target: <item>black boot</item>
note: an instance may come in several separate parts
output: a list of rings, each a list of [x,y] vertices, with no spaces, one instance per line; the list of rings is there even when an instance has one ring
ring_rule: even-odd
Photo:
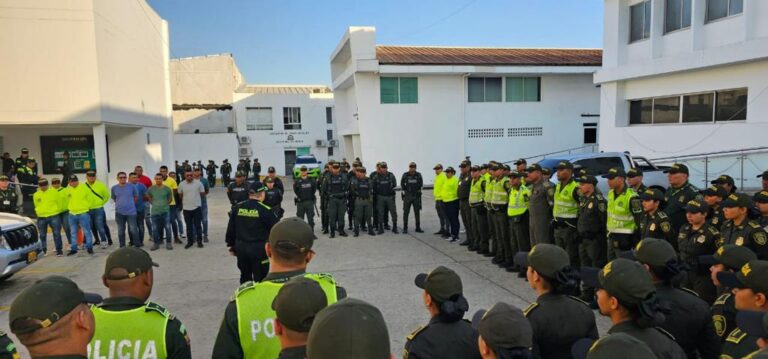
[[[369,226],[368,233],[368,235],[373,236],[377,235],[376,234],[373,229],[373,226]]]
[[[418,211],[415,211],[415,232],[420,233],[424,233],[420,226],[420,215]]]
[[[377,231],[376,233],[380,235],[383,234],[384,234],[384,229],[382,225],[380,224],[378,227]]]
[[[353,237],[359,237],[359,229],[357,228],[355,229],[354,230]]]
[[[404,226],[402,232],[403,234],[407,234],[408,233],[408,229],[407,226]]]
[[[332,238],[335,238],[335,229],[336,228],[332,227],[330,229],[330,236],[328,237]]]
[[[397,228],[396,221],[395,223],[393,220],[392,231],[394,234],[398,234],[399,232]]]
[[[341,229],[339,229],[339,235],[342,237],[346,237],[348,236],[346,232],[345,232],[343,228]]]
[[[329,233],[329,229],[326,227],[325,226],[322,230],[322,234],[327,234]]]

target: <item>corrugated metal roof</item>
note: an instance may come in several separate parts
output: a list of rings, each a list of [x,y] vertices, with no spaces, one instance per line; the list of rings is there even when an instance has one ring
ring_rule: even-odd
[[[377,49],[377,58],[382,65],[484,65],[507,66],[602,66],[602,50],[598,49],[536,49],[514,48],[427,47],[413,46],[385,46],[379,45]]]
[[[316,85],[247,85],[237,92],[263,94],[299,95],[308,94],[319,94],[332,93],[332,90],[326,86]]]

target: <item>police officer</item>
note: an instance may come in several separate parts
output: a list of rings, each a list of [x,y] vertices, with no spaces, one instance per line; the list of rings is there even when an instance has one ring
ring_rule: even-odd
[[[768,231],[768,190],[764,190],[759,192],[754,195],[754,201],[759,212],[761,216],[757,220],[760,225],[763,226],[764,230]]]
[[[735,299],[732,293],[732,289],[719,281],[718,273],[723,272],[738,272],[742,266],[750,261],[757,259],[756,255],[750,249],[746,247],[728,244],[721,247],[712,255],[701,256],[699,260],[702,263],[711,263],[710,269],[712,282],[718,289],[721,294],[715,301],[711,308],[711,315],[716,333],[720,338],[721,343],[725,341],[733,330],[737,328],[736,321],[736,316]]]
[[[677,232],[673,233],[670,222],[665,213],[659,209],[664,200],[664,197],[660,190],[649,188],[637,196],[642,202],[643,210],[643,214],[638,224],[639,230],[640,238],[657,238],[666,240],[677,250],[677,243],[676,236]]]
[[[273,179],[270,177],[264,178],[264,185],[266,185],[267,189],[265,192],[266,196],[265,197],[264,204],[270,207],[277,217],[280,220],[283,216],[284,211],[281,205],[283,198],[282,193],[276,186]]]
[[[721,231],[724,244],[731,244],[747,246],[758,255],[758,259],[768,260],[768,233],[756,222],[748,218],[748,212],[753,204],[749,196],[743,193],[733,193],[728,196],[722,204],[727,221],[724,223]]]
[[[713,185],[701,191],[704,200],[708,206],[709,209],[707,215],[707,222],[719,230],[720,230],[724,222],[726,221],[724,216],[723,209],[721,205],[722,201],[728,196],[728,194],[723,187]]]
[[[510,190],[507,212],[509,228],[510,244],[512,252],[510,259],[514,261],[514,255],[518,252],[529,252],[531,247],[529,229],[529,224],[528,203],[530,196],[530,190],[522,183],[522,179],[526,174],[514,170],[509,176]],[[524,278],[524,272],[525,268],[521,268],[519,264],[515,262],[513,266],[506,269],[509,271],[519,271],[519,276]]]
[[[276,358],[280,350],[279,338],[275,336],[274,325],[275,312],[272,308],[272,304],[280,288],[293,277],[304,277],[318,282],[325,293],[328,303],[333,303],[346,296],[346,290],[338,286],[332,275],[306,273],[307,265],[315,258],[315,253],[312,249],[316,237],[307,223],[295,216],[281,221],[272,228],[267,245],[261,244],[269,258],[269,272],[263,280],[243,283],[236,291],[232,299],[228,304],[213,349],[212,358]]]
[[[100,304],[91,308],[96,321],[95,333],[89,345],[89,353],[95,358],[108,357],[113,348],[127,341],[126,351],[136,353],[140,357],[154,354],[156,358],[191,358],[190,340],[185,326],[163,306],[150,301],[148,301],[154,285],[154,274],[153,267],[157,267],[148,253],[139,248],[129,246],[114,251],[107,258],[102,281],[109,290],[110,296]]]
[[[761,178],[762,182],[762,190],[768,190],[768,169],[761,174],[757,175],[757,178]]]
[[[643,171],[639,168],[631,168],[626,172],[627,176],[627,185],[631,188],[637,193],[640,194],[644,192],[647,188],[643,182]]]
[[[687,358],[686,354],[675,341],[672,335],[656,326],[662,324],[665,316],[660,312],[656,290],[651,278],[644,267],[639,263],[626,259],[620,258],[610,262],[599,271],[589,268],[582,267],[582,277],[586,285],[597,288],[597,301],[600,313],[610,319],[613,324],[607,334],[626,333],[645,343],[659,359],[683,359]]]
[[[556,167],[558,180],[554,193],[553,220],[555,244],[564,249],[568,254],[571,264],[575,267],[579,267],[579,243],[577,227],[580,197],[579,199],[578,183],[573,180],[573,175],[574,165],[569,161],[565,160],[559,162]]]
[[[699,200],[690,200],[686,206],[687,217],[688,223],[682,226],[678,235],[677,241],[681,259],[690,267],[683,281],[683,286],[696,292],[699,297],[709,304],[713,303],[716,297],[716,291],[710,277],[709,263],[701,263],[698,259],[702,256],[711,255],[716,251],[718,243],[722,241],[719,231],[712,225],[708,223],[706,218],[708,209],[706,202]]]
[[[35,159],[29,155],[29,150],[26,148],[22,148],[21,151],[20,156],[15,159],[15,167],[17,171],[22,168],[27,166],[28,162],[35,162]],[[34,175],[38,175],[38,170],[36,166],[31,168]]]
[[[552,221],[552,208],[554,204],[554,200],[555,190],[553,185],[542,176],[542,167],[538,164],[532,164],[526,169],[527,175],[526,183],[531,191],[531,196],[529,204],[530,221],[531,245],[542,243],[552,243],[552,239],[550,235],[550,225]]]
[[[423,186],[423,179],[421,173],[418,172],[416,163],[410,162],[408,171],[404,173],[401,178],[400,184],[402,191],[401,195],[403,204],[403,233],[408,233],[408,220],[411,208],[413,208],[415,220],[415,232],[420,233],[424,233],[420,226],[420,211],[422,207],[422,197],[421,193]]]
[[[722,174],[715,179],[710,182],[713,185],[719,186],[725,190],[727,194],[735,193],[737,189],[734,179],[730,176],[726,174]]]
[[[526,172],[527,166],[527,160],[523,158],[520,158],[513,163],[516,167],[516,171],[519,173],[523,173]]]
[[[526,359],[532,357],[531,347],[533,346],[531,325],[519,308],[504,302],[498,302],[488,310],[478,310],[472,318],[472,326],[479,332],[478,345],[482,359]]]
[[[36,282],[19,293],[13,301],[9,312],[8,321],[11,331],[26,348],[32,358],[86,358],[88,353],[88,344],[93,336],[95,324],[93,315],[87,305],[101,302],[101,298],[98,294],[85,293],[78,288],[77,284],[67,278],[60,276],[48,276]]]
[[[423,290],[422,298],[427,311],[432,317],[426,326],[420,327],[407,336],[403,355],[404,359],[412,357],[426,359],[433,358],[438,359],[463,359],[480,358],[477,339],[478,335],[469,322],[461,319],[469,308],[467,300],[463,295],[463,288],[461,278],[452,270],[443,266],[439,266],[430,272],[418,274],[415,279],[415,285]]]
[[[379,309],[368,303],[358,299],[348,298],[327,307],[319,312],[314,321],[307,342],[307,359],[367,358],[376,359],[394,358],[390,352],[390,344],[387,326]],[[364,338],[364,340],[348,340],[352,338]]]
[[[272,228],[279,220],[270,207],[263,203],[266,195],[267,187],[261,187],[251,191],[248,199],[233,206],[226,232],[226,243],[230,254],[237,257],[237,265],[240,270],[240,284],[250,281],[259,281],[265,277],[269,269],[269,265],[264,247]]]
[[[17,161],[17,173],[16,171],[17,180],[21,186],[20,188],[22,196],[22,206],[24,215],[30,217],[35,217],[34,209],[33,196],[36,190],[38,180],[36,162],[34,159],[30,158],[25,161],[23,166],[18,166],[18,158]]]
[[[485,188],[492,193],[486,202],[489,210],[489,214],[493,228],[494,248],[495,256],[491,262],[503,268],[514,267],[513,261],[515,253],[512,252],[512,248],[510,240],[507,208],[509,201],[509,195],[510,183],[507,177],[503,175],[504,170],[503,165],[495,164],[490,168],[493,176],[489,186]]]
[[[735,308],[738,311],[749,311],[768,312],[768,302],[765,298],[768,294],[768,261],[760,260],[751,260],[745,264],[736,272],[719,272],[716,277],[724,286],[734,288],[733,292]],[[740,327],[736,327],[728,336],[724,342],[721,357],[732,358],[745,358],[759,349],[756,343],[758,338],[749,335]]]
[[[716,333],[710,314],[709,305],[694,292],[687,289],[679,289],[673,285],[679,276],[684,275],[686,265],[678,259],[674,248],[665,239],[645,238],[639,242],[633,253],[635,259],[646,267],[653,280],[658,298],[669,306],[669,311],[665,313],[665,321],[659,326],[674,336],[675,340],[683,349],[689,358],[705,358],[714,359],[718,358],[721,348],[719,338]]]
[[[12,188],[9,186],[10,182],[8,176],[4,175],[0,175],[0,212],[17,214],[19,213],[18,202],[18,195],[15,188]]]
[[[598,333],[594,314],[586,302],[569,295],[578,290],[579,279],[577,270],[571,266],[567,252],[558,246],[550,244],[537,244],[528,252],[520,252],[515,257],[515,262],[522,267],[530,286],[539,297],[523,312],[530,322],[533,332],[533,349],[535,357],[546,359],[569,358],[574,341],[580,338],[598,339]]]
[[[246,180],[249,176],[249,173],[251,169],[250,163],[246,163],[245,159],[240,159],[236,168],[237,172],[242,172],[245,176]]]
[[[486,186],[485,178],[481,173],[480,166],[472,166],[470,172],[472,178],[470,188],[469,204],[471,209],[471,227],[473,231],[472,237],[473,241],[467,249],[478,252],[480,254],[489,254],[489,249],[488,234],[487,209],[485,208],[484,197]]]
[[[461,219],[465,229],[466,239],[459,244],[467,246],[474,241],[473,236],[474,230],[472,229],[471,216],[471,211],[469,203],[469,199],[471,184],[471,173],[470,175],[471,162],[467,160],[461,162],[459,167],[460,169],[458,194]]]
[[[760,349],[750,354],[744,358],[755,359],[768,359],[768,313],[757,311],[743,311],[738,313],[737,318],[737,322],[739,325],[749,336],[759,338],[757,342],[758,346]]]
[[[397,185],[397,181],[393,173],[388,172],[388,168],[386,162],[382,162],[379,167],[380,171],[376,177],[372,181],[373,187],[377,202],[377,209],[379,217],[379,225],[377,230],[377,234],[383,234],[387,220],[384,213],[389,213],[392,219],[392,232],[396,234],[399,233],[397,226],[397,217],[395,199],[395,189]]]
[[[345,176],[340,173],[341,165],[335,161],[331,167],[330,175],[321,187],[323,192],[328,196],[328,203],[330,238],[334,238],[337,230],[340,236],[345,237],[348,235],[344,230],[344,217],[346,210],[347,191],[349,190],[349,184]]]
[[[228,188],[230,181],[231,181],[230,176],[232,170],[231,165],[228,161],[228,159],[224,159],[222,164],[220,168],[220,170],[222,177],[222,181],[225,188]]]
[[[680,228],[686,222],[684,206],[692,199],[702,199],[698,189],[688,182],[689,170],[687,166],[683,164],[673,164],[669,169],[664,171],[668,176],[668,180],[670,185],[665,194],[665,206],[663,209],[669,218],[673,233],[678,233]]]
[[[579,185],[580,199],[577,229],[580,240],[579,247],[579,256],[581,265],[586,266],[600,268],[606,264],[606,234],[607,212],[607,201],[596,187],[597,183],[597,179],[591,175],[585,175],[574,179]],[[594,297],[594,288],[588,287],[583,287],[581,299],[590,303],[590,305],[595,306]]]
[[[254,179],[258,181],[259,179],[260,181],[261,165],[257,157],[253,160],[252,171],[254,175]]]
[[[284,185],[282,181],[279,177],[276,176],[276,172],[275,167],[271,166],[268,168],[268,172],[267,177],[268,177],[272,179],[274,183],[276,188],[280,190],[281,193],[284,193],[285,191]]]
[[[19,359],[20,357],[12,340],[8,337],[6,333],[0,330],[0,359]]]
[[[329,230],[328,195],[325,191],[326,186],[324,184],[330,177],[331,172],[330,171],[331,165],[335,161],[331,160],[324,166],[324,170],[318,178],[318,184],[317,186],[320,194],[321,204],[320,206],[321,218],[322,233],[325,234],[329,233]]]
[[[372,216],[373,210],[372,206],[373,188],[370,180],[366,175],[366,169],[362,165],[357,167],[355,171],[356,177],[350,182],[350,192],[353,197],[353,201],[349,204],[354,207],[354,237],[358,237],[360,232],[361,225],[367,224],[368,235],[376,235],[373,229]]]
[[[216,171],[219,166],[215,164],[214,160],[209,160],[209,162],[205,169],[206,171],[208,182],[209,182],[210,188],[214,188],[216,184]]]
[[[353,230],[355,219],[354,215],[355,205],[354,206],[355,201],[354,194],[349,190],[347,201],[347,211],[348,229]],[[356,161],[352,163],[352,168],[350,171],[346,172],[347,180],[350,184],[356,179],[357,175],[357,168],[363,165]],[[344,169],[342,167],[342,173],[344,173]]]
[[[62,157],[61,166],[58,166],[58,170],[62,175],[62,179],[65,184],[68,184],[69,178],[72,174],[72,169],[69,152],[64,150]]]
[[[607,212],[607,223],[606,228],[608,235],[607,259],[610,260],[617,258],[617,252],[626,251],[634,247],[637,241],[637,222],[642,213],[642,204],[633,189],[626,187],[625,178],[626,175],[622,167],[610,168],[608,173],[601,177],[607,178],[610,190],[608,195]]]
[[[280,288],[271,306],[275,313],[275,335],[280,338],[281,350],[277,359],[306,359],[306,341],[313,322],[318,312],[327,306],[328,300],[321,286],[313,280],[299,276],[290,279]]]
[[[241,172],[237,172],[235,176],[235,182],[231,183],[227,186],[227,195],[231,206],[233,206],[248,199],[250,186],[249,184],[245,182],[245,174]]]
[[[314,231],[314,212],[316,200],[315,195],[317,188],[317,181],[308,177],[308,170],[306,166],[300,166],[300,178],[295,181],[293,185],[295,196],[295,202],[297,210],[296,216],[300,218],[306,217],[306,221]]]

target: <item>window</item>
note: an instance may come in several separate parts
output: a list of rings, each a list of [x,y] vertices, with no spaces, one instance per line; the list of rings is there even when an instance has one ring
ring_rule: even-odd
[[[246,130],[252,131],[253,130],[273,130],[272,108],[266,107],[246,107]]]
[[[583,129],[584,138],[584,144],[596,144],[597,142],[597,123],[585,123],[583,124],[584,130]]]
[[[540,102],[540,77],[506,77],[506,102]]]
[[[603,175],[608,173],[611,168],[624,166],[620,157],[600,157],[596,158],[592,158],[574,161],[574,166],[579,166],[586,169],[590,175],[598,176]]]
[[[680,99],[679,95],[674,97],[656,98],[653,103],[653,124],[668,123],[680,123]]]
[[[707,5],[706,18],[707,22],[730,16],[742,13],[743,11],[743,0],[707,0]]]
[[[299,107],[284,107],[283,110],[284,130],[301,130],[301,115]]]
[[[418,80],[414,77],[380,77],[380,100],[382,104],[414,104],[418,103]]]
[[[747,112],[747,88],[742,89],[720,91],[716,92],[717,103],[715,121],[731,121],[746,120]]]
[[[646,99],[644,100],[639,100],[631,101],[630,106],[630,124],[652,124],[652,113],[653,99]]]
[[[714,93],[706,93],[704,94],[699,94],[683,96],[683,110],[682,123],[708,122],[713,122],[714,98]]]
[[[330,145],[327,149],[327,154],[330,158],[331,157],[334,155],[334,151],[332,146],[331,148]]]
[[[333,140],[333,130],[329,130],[331,129],[327,130],[327,140],[329,141]]]
[[[633,42],[649,38],[650,34],[651,6],[651,1],[647,0],[630,7],[630,42]]]
[[[326,107],[326,120],[327,124],[332,124],[333,122],[333,107]]]
[[[677,30],[690,27],[691,23],[691,0],[666,0],[665,17],[665,33]]]
[[[502,79],[499,77],[474,77],[468,79],[468,102],[501,102],[502,94]]]

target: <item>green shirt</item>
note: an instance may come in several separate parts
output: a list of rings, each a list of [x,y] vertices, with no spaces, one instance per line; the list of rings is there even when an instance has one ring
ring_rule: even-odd
[[[170,202],[173,197],[172,191],[169,187],[164,185],[162,186],[152,185],[147,191],[147,195],[150,199],[151,207],[150,216],[158,215],[168,213],[170,208]]]

